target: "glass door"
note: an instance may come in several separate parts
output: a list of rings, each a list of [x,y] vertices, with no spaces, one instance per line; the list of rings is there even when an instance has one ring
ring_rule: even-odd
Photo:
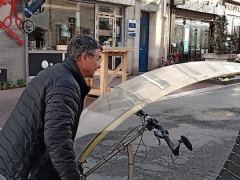
[[[183,49],[182,62],[185,63],[183,62],[188,62],[190,58],[189,59],[190,52],[189,48],[190,46],[190,26],[184,26],[184,34],[183,45]]]
[[[112,46],[113,46],[115,42],[114,37],[113,29],[114,25],[114,18],[112,17],[107,17],[99,16],[98,19],[99,24],[98,31],[98,40],[101,45]]]

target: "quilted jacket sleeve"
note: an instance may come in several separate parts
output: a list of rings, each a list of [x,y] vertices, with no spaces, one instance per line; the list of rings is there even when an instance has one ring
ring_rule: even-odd
[[[70,83],[65,82],[58,85],[50,89],[46,94],[46,110],[45,119],[44,136],[44,140],[52,162],[54,167],[62,180],[80,180],[80,174],[77,167],[77,163],[75,160],[75,155],[73,147],[73,137],[72,132],[75,121],[79,118],[77,114],[78,114],[78,104],[80,101],[80,91],[77,87]]]

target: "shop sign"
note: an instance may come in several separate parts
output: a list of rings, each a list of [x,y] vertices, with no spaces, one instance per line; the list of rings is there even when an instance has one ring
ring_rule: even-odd
[[[131,38],[135,38],[136,36],[136,32],[128,32],[128,37]]]
[[[229,4],[225,5],[227,6],[227,8],[229,11],[240,12],[240,6]]]

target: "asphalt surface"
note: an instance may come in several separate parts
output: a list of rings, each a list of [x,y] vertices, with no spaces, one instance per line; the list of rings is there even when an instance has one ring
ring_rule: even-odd
[[[172,162],[175,157],[171,158],[171,153],[165,142],[161,139],[161,146],[158,145],[158,140],[153,136],[153,132],[146,131],[142,138],[144,143],[137,147],[141,138],[132,143],[134,152],[138,149],[134,161],[134,179],[144,180],[147,179],[155,180],[159,179],[170,180],[206,180],[215,179],[220,171],[232,148],[239,130],[238,120],[240,115],[239,102],[240,91],[239,84],[229,85],[218,85],[210,83],[200,82],[178,90],[163,98],[156,102],[151,104],[144,108],[145,112],[159,120],[162,126],[166,128],[170,133],[170,137],[176,145],[181,135],[187,136],[192,143],[193,147],[192,153],[182,144],[180,150],[180,155],[174,162]],[[87,161],[88,162],[85,166],[85,171],[101,160],[112,151],[113,147],[117,146],[122,139],[133,129],[142,123],[137,116],[133,115],[121,125],[113,132],[108,134],[105,138],[95,149]],[[88,180],[119,180],[126,180],[128,172],[128,162],[127,153],[125,150],[115,157],[88,177]],[[2,127],[14,107],[24,88],[18,88],[10,90],[0,90],[0,127]],[[95,100],[96,98],[90,96],[86,98],[85,107]],[[128,138],[136,133],[136,129],[126,137]],[[116,80],[114,86],[118,84],[118,80]]]
[[[135,156],[134,169],[134,179],[144,180],[148,179],[155,180],[161,179],[168,180],[212,180],[216,178],[228,156],[231,151],[239,131],[239,124],[240,110],[239,106],[240,102],[239,84],[223,86],[217,86],[204,89],[194,90],[186,93],[174,94],[149,105],[144,108],[144,111],[158,120],[164,128],[168,129],[170,136],[176,147],[181,135],[187,136],[193,146],[193,151],[189,151],[184,145],[181,145],[179,157],[173,162],[176,157],[171,158],[171,152],[164,140],[161,140],[161,146],[158,145],[158,141],[154,136],[152,131],[145,132],[142,138],[144,143],[141,143]],[[113,132],[109,133],[99,145],[95,149],[89,158],[87,159],[86,170],[105,158],[120,141],[134,128],[141,124],[140,120],[136,115],[132,115],[129,119],[122,124]],[[119,180],[126,180],[128,172],[128,161],[127,152],[124,151],[105,164],[89,176],[88,180],[108,180],[112,179]],[[134,155],[138,145],[140,138],[133,143]],[[131,137],[136,131],[126,137]]]

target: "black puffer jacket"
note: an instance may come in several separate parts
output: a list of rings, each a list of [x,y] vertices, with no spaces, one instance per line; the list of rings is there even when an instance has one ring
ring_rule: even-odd
[[[40,72],[27,86],[21,96],[16,106],[0,132],[0,173],[8,179],[19,180],[31,179],[44,180],[79,180],[80,177],[73,147],[73,141],[75,137],[80,115],[82,111],[84,99],[90,89],[87,85],[81,73],[73,59],[68,58],[62,62],[50,67],[45,70]]]

